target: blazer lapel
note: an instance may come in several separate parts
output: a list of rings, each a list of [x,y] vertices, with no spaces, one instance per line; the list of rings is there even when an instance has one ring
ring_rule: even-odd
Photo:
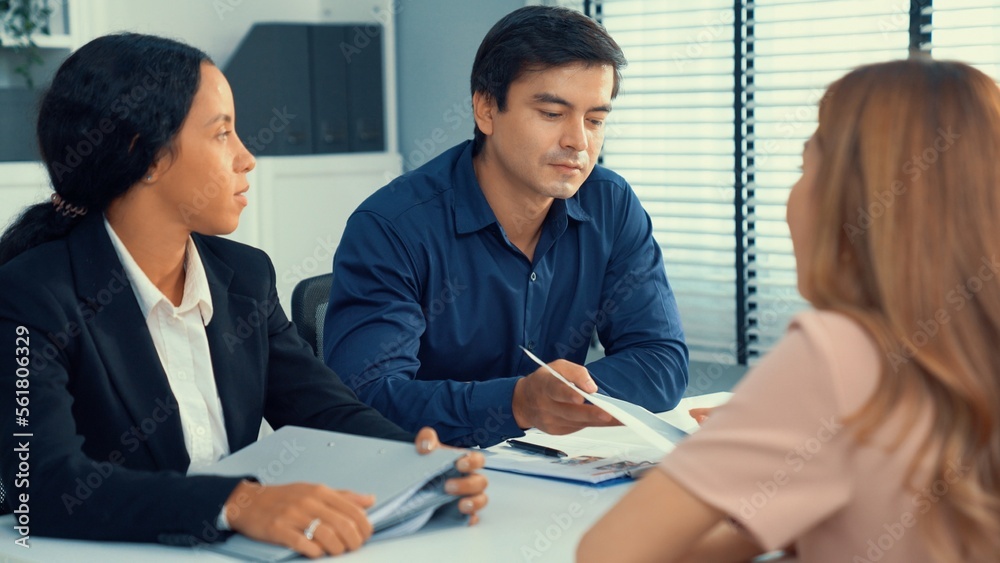
[[[229,291],[234,271],[205,245],[201,237],[195,234],[194,239],[201,257],[210,288],[213,307],[212,319],[206,328],[216,385],[220,398],[230,451],[234,452],[257,440],[261,424],[266,390],[263,377],[266,372],[263,357],[266,352],[262,344],[261,331],[267,332],[267,312],[256,299]]]
[[[87,218],[72,231],[68,239],[78,295],[82,302],[81,307],[91,309],[86,315],[94,341],[108,374],[135,426],[147,433],[142,440],[158,467],[185,472],[191,462],[185,446],[178,407],[135,296],[105,228],[102,215],[96,214]],[[163,421],[156,415],[168,409],[170,413]]]

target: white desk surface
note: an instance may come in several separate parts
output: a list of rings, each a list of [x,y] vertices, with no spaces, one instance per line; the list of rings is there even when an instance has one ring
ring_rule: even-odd
[[[481,514],[480,523],[472,527],[454,527],[420,532],[410,536],[367,544],[360,550],[337,559],[351,563],[378,562],[434,563],[451,561],[502,562],[565,562],[573,560],[576,547],[584,532],[630,488],[630,482],[600,488],[488,470],[490,503]],[[140,561],[144,563],[183,561],[229,562],[233,559],[202,550],[145,544],[77,541],[31,537],[29,550],[12,543],[18,537],[13,529],[13,516],[0,517],[0,563],[71,561],[75,562]],[[725,401],[730,394],[720,393],[683,400],[676,410],[662,416],[679,425],[693,427],[686,409],[702,406],[713,406]],[[588,437],[630,439],[622,435],[623,428],[593,428],[581,431]]]

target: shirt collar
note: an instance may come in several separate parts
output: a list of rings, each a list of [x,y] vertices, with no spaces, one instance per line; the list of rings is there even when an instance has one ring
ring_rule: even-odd
[[[498,224],[495,214],[486,199],[474,171],[472,152],[473,142],[469,140],[454,166],[455,205],[455,227],[458,234],[465,234],[480,230],[492,224]],[[582,207],[579,200],[579,191],[572,198],[554,201],[551,213],[565,215],[577,221],[583,222],[590,221],[591,217]],[[586,180],[580,190],[586,189]]]
[[[189,235],[186,246],[185,280],[181,305],[176,308],[151,281],[141,269],[105,218],[104,224],[117,254],[124,268],[126,276],[132,286],[142,313],[145,319],[156,306],[167,307],[170,312],[176,314],[183,314],[195,307],[199,308],[204,325],[208,325],[214,313],[208,280],[196,246]]]

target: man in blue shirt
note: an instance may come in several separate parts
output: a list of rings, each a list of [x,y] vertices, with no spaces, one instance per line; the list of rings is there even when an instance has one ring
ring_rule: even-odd
[[[604,139],[604,124],[617,92],[625,56],[604,29],[582,14],[563,8],[528,6],[503,17],[489,32],[477,52],[471,76],[476,139],[461,144],[372,194],[350,217],[334,260],[334,278],[324,332],[324,359],[360,397],[406,430],[432,425],[445,443],[490,446],[533,426],[555,435],[616,422],[535,364],[518,347],[525,346],[586,392],[597,391],[636,402],[655,412],[674,408],[686,388],[688,358],[679,316],[650,220],[626,180],[596,164]],[[607,350],[604,358],[583,366],[594,330]]]

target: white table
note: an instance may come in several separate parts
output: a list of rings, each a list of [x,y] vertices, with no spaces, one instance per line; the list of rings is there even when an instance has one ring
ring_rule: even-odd
[[[453,527],[422,532],[406,537],[370,543],[357,552],[336,560],[353,562],[398,562],[433,563],[453,561],[500,562],[572,562],[576,546],[585,531],[629,489],[628,483],[597,488],[492,471],[488,471],[490,504],[481,515],[480,523],[472,527]],[[204,551],[150,544],[75,541],[35,537],[30,540],[30,550],[13,544],[17,536],[13,529],[13,519],[10,515],[0,518],[0,560],[43,562],[77,562],[138,561],[145,563],[182,561],[233,562],[230,558]]]
[[[630,482],[600,487],[594,487],[487,470],[490,501],[478,525],[471,527],[455,527],[425,531],[406,537],[370,543],[357,552],[336,559],[353,563],[378,562],[436,563],[452,561],[498,562],[567,562],[573,560],[576,547],[584,532],[630,488]],[[202,550],[149,544],[76,541],[36,537],[30,539],[30,550],[13,544],[18,537],[13,528],[13,516],[0,517],[0,561],[69,562],[140,561],[144,563],[187,561],[234,562],[229,558]],[[698,406],[712,406],[724,401],[730,394],[713,394],[684,401],[664,418],[689,427],[687,409]],[[638,439],[622,435],[624,428],[593,428],[582,431],[592,438],[621,437],[625,442]]]

